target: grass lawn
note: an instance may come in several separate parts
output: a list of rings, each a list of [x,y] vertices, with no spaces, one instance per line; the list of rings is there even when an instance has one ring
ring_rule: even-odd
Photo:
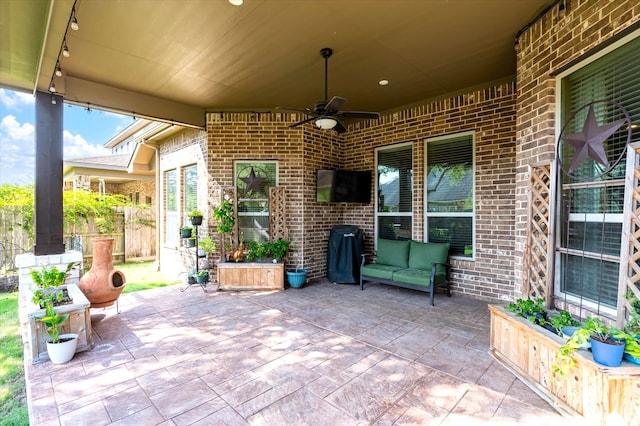
[[[114,265],[114,268],[121,271],[125,275],[126,281],[126,286],[122,293],[127,293],[154,288],[167,286],[176,284],[180,282],[179,280],[169,280],[160,272],[156,271],[154,267],[154,262],[139,262],[137,263],[132,263],[118,264]]]
[[[23,352],[22,340],[19,328],[18,309],[18,292],[11,293],[0,293],[0,321],[3,325],[0,329],[0,425],[6,426],[11,425],[29,425],[24,376]]]
[[[0,426],[20,426],[29,424],[24,375],[23,346],[19,327],[18,310],[18,292],[0,293],[0,344]],[[123,292],[128,293],[153,288],[177,284],[179,280],[169,280],[162,274],[154,270],[152,262],[142,262],[113,265],[125,274],[127,284]]]

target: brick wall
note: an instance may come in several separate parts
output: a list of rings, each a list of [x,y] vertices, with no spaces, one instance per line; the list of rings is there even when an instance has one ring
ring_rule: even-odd
[[[330,230],[334,225],[345,223],[358,225],[364,230],[367,247],[372,248],[374,235],[373,220],[374,204],[328,204],[315,202],[316,169],[374,170],[374,149],[379,146],[410,141],[414,143],[414,238],[423,239],[423,138],[471,130],[476,131],[476,230],[477,236],[476,257],[474,261],[454,260],[454,291],[485,299],[510,299],[513,295],[513,217],[515,142],[515,90],[512,82],[439,101],[382,117],[380,124],[358,123],[353,130],[342,135],[319,130],[311,126],[288,128],[289,124],[300,118],[294,114],[246,113],[211,113],[207,115],[208,161],[208,190],[210,206],[219,204],[220,188],[233,185],[233,160],[278,160],[280,185],[285,188],[287,200],[287,223],[292,249],[287,260],[288,265],[302,265],[309,270],[309,278],[326,277],[326,250]],[[170,152],[162,148],[162,156]]]
[[[163,272],[172,277],[178,277],[180,273],[189,271],[194,260],[190,253],[181,247],[181,240],[177,237],[176,244],[168,244],[165,240],[166,232],[175,232],[179,238],[179,229],[171,230],[166,230],[166,197],[165,176],[167,171],[176,169],[178,197],[178,227],[182,224],[181,212],[184,210],[183,167],[196,164],[198,177],[198,207],[204,215],[203,225],[200,229],[200,236],[209,232],[211,212],[209,208],[210,202],[208,187],[207,154],[207,132],[192,129],[188,129],[170,136],[158,143],[158,152],[160,159],[158,175],[160,185],[158,205],[159,205],[160,216],[157,221],[156,231],[159,236],[160,267]]]
[[[517,109],[516,180],[515,239],[516,243],[514,256],[515,270],[516,296],[520,296],[522,289],[522,266],[527,226],[528,165],[544,162],[548,163],[554,158],[555,140],[555,124],[556,80],[552,75],[568,64],[589,56],[591,51],[640,20],[640,3],[636,0],[567,0],[565,10],[561,12],[556,6],[521,34],[517,46]]]
[[[505,83],[493,87],[437,101],[381,117],[379,125],[364,121],[355,124],[350,132],[345,133],[345,160],[343,166],[350,169],[368,169],[374,171],[375,157],[374,149],[381,146],[405,142],[413,142],[413,158],[414,190],[413,239],[422,240],[424,232],[424,138],[475,130],[476,236],[475,260],[453,260],[453,291],[488,300],[509,300],[513,295],[513,258],[514,209],[513,203],[515,187],[514,177],[515,163],[515,89],[513,83]],[[372,250],[374,235],[373,204],[365,206],[346,207],[342,213],[344,222],[356,224],[364,230],[367,248]]]

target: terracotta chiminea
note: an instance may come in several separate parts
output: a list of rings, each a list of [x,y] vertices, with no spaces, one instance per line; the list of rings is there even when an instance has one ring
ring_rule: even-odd
[[[80,280],[78,286],[91,303],[91,307],[95,308],[111,306],[117,300],[125,286],[126,278],[122,272],[114,269],[112,257],[114,238],[92,238],[93,250],[93,260],[91,268]]]

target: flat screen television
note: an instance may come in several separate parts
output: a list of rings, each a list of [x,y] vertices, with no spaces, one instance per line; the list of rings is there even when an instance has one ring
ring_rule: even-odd
[[[371,202],[371,171],[331,170],[317,170],[316,191],[316,202],[323,202],[367,203]]]

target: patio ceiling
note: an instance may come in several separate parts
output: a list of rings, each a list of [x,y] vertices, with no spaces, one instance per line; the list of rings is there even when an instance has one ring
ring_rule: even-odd
[[[69,102],[203,127],[206,111],[272,111],[277,106],[308,108],[324,98],[324,65],[319,50],[329,46],[335,51],[329,62],[329,97],[336,95],[348,98],[343,110],[389,111],[423,100],[512,76],[515,72],[515,34],[555,0],[346,0],[246,0],[239,8],[223,0],[124,0],[120,1],[70,0],[4,0],[0,2],[0,86],[26,91],[48,91],[52,78],[57,89]],[[80,27],[79,31],[66,30],[74,8]],[[65,37],[71,57],[60,56]],[[64,76],[53,77],[58,59]],[[390,80],[387,86],[378,85],[380,79]]]

